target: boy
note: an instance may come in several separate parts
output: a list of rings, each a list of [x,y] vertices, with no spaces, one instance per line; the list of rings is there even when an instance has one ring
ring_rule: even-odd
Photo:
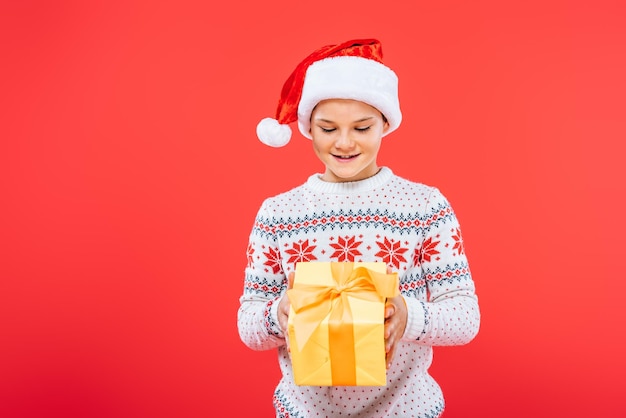
[[[238,315],[238,325],[241,341],[254,350],[278,349],[282,377],[276,388],[273,399],[277,417],[440,417],[445,407],[441,388],[429,374],[433,345],[464,345],[474,338],[479,329],[480,313],[457,219],[447,199],[436,188],[397,177],[390,168],[378,166],[377,157],[383,138],[398,128],[402,119],[398,97],[398,80],[396,74],[383,64],[381,43],[374,39],[361,39],[323,47],[313,52],[298,65],[283,87],[275,119],[266,118],[257,126],[257,135],[264,144],[277,147],[286,145],[292,136],[288,123],[297,122],[300,132],[312,141],[313,150],[325,167],[324,173],[311,175],[303,185],[265,200],[259,210],[250,236],[243,294]],[[299,386],[295,384],[286,335],[290,303],[285,291],[291,286],[296,263],[301,261],[381,261],[399,274],[400,296],[388,300],[385,306],[385,341],[387,368],[387,386]]]

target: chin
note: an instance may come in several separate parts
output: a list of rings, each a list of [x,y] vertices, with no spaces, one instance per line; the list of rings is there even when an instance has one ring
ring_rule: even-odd
[[[338,180],[339,181],[345,182],[352,181],[357,181],[362,179],[366,177],[361,174],[363,173],[346,173],[339,175],[335,173],[334,175]]]

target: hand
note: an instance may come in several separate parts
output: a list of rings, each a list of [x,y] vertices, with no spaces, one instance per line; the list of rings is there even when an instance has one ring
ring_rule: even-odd
[[[386,365],[388,370],[391,366],[392,360],[394,356],[397,344],[401,339],[404,334],[408,318],[408,311],[405,300],[401,294],[393,298],[388,298],[385,304],[385,320],[384,331],[386,358]],[[388,274],[392,272],[388,267]]]
[[[280,326],[285,336],[286,341],[287,340],[288,332],[288,320],[290,308],[290,302],[287,294],[285,290],[285,292],[280,300],[277,310],[277,318]],[[288,277],[288,283],[287,290],[292,289],[295,275],[295,272],[291,272]]]

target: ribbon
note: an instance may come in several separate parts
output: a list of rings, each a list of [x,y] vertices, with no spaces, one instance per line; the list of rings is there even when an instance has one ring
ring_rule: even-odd
[[[295,336],[298,350],[302,350],[320,324],[328,317],[329,331],[329,352],[333,385],[356,385],[356,362],[352,312],[350,308],[349,298],[358,298],[364,300],[378,302],[383,298],[393,297],[399,295],[397,273],[388,274],[379,272],[363,267],[354,267],[354,263],[348,262],[330,262],[330,272],[334,285],[320,285],[300,284],[287,291],[291,305],[296,315],[293,319],[294,326],[297,331]]]

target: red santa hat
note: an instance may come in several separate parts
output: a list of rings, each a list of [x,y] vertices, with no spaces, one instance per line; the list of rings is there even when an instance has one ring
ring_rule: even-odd
[[[264,118],[257,126],[257,136],[264,144],[275,147],[282,147],[288,143],[292,133],[289,124],[297,120],[300,133],[311,140],[310,127],[311,112],[320,101],[328,99],[351,99],[361,101],[378,109],[390,124],[385,136],[399,127],[402,118],[398,97],[398,76],[382,62],[382,46],[377,39],[357,39],[334,45],[327,45],[313,52],[298,65],[283,86],[275,118]]]

